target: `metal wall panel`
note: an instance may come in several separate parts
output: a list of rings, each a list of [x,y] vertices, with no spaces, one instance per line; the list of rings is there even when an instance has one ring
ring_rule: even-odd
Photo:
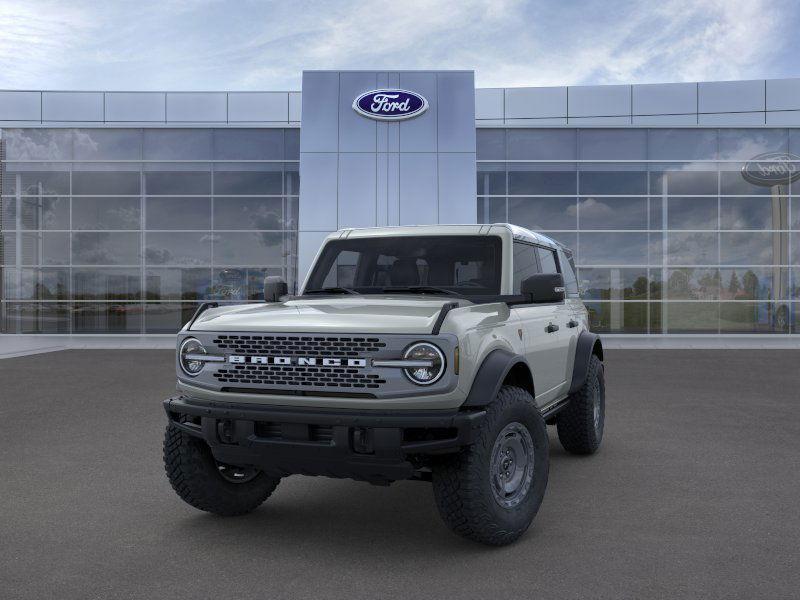
[[[227,98],[225,92],[168,92],[167,97],[167,120],[171,122],[227,122]]]
[[[542,88],[510,88],[506,90],[505,99],[505,119],[552,118],[567,117],[567,87],[544,87]]]
[[[785,126],[796,127],[800,126],[800,110],[795,111],[772,111],[766,113],[766,124],[772,126]]]
[[[716,113],[698,114],[699,125],[704,126],[756,126],[765,124],[765,112],[745,112],[741,113]]]
[[[338,103],[339,111],[338,152],[376,152],[376,121],[365,118],[357,113],[352,107],[353,100],[362,93],[376,88],[377,82],[376,74],[369,72],[352,72],[348,73],[341,73],[339,80],[339,96]]]
[[[697,116],[695,112],[691,114],[665,115],[633,115],[631,124],[639,126],[673,127],[674,126],[691,126],[697,124]]]
[[[568,91],[568,115],[571,119],[575,117],[618,116],[631,114],[631,88],[627,85],[607,85],[605,86],[582,86],[570,87]]]
[[[376,192],[376,153],[339,153],[338,178],[338,219],[337,228],[348,227],[369,227],[376,226],[377,201]]]
[[[747,81],[704,82],[698,83],[698,104],[700,113],[713,113],[759,111],[765,110],[765,80],[751,80]]]
[[[33,91],[0,91],[0,121],[40,121],[42,116],[41,111],[41,93]]]
[[[547,118],[525,119],[507,119],[504,124],[511,126],[536,127],[565,126],[568,122],[566,117],[562,117],[558,118]]]
[[[598,117],[570,117],[568,121],[569,125],[580,127],[587,126],[606,126],[627,125],[631,124],[631,116],[600,116]]]
[[[289,92],[289,122],[301,122],[301,110],[302,96],[300,92]]]
[[[337,229],[338,211],[337,207],[338,201],[337,195],[338,185],[338,161],[339,157],[337,153],[313,153],[303,152],[301,144],[300,176],[299,230],[317,230],[332,231]]]
[[[106,92],[105,97],[105,117],[107,122],[164,122],[166,118],[166,109],[165,94],[160,92]]]
[[[693,83],[671,83],[669,84],[645,84],[632,86],[632,111],[634,115],[667,115],[697,113],[697,85]]]
[[[485,88],[475,90],[475,115],[477,120],[488,119],[504,119],[504,97],[506,90],[503,88]]]
[[[476,166],[474,153],[439,153],[438,158],[438,182],[439,190],[438,223],[474,223],[476,219],[476,205],[473,199],[477,196],[476,177],[466,177],[464,173],[475,172]]]
[[[796,110],[800,110],[800,79],[788,79],[766,80],[766,110],[771,111]]]
[[[289,104],[288,93],[284,92],[230,92],[228,96],[228,122],[287,122],[289,118]]]
[[[339,72],[303,72],[302,110],[303,120],[301,130],[301,162],[303,153],[314,152],[338,152],[339,80]]]
[[[103,92],[43,92],[42,97],[42,117],[44,121],[102,122],[104,118]]]
[[[399,217],[399,225],[405,225],[429,224],[438,222],[438,190],[437,153],[400,153],[399,186],[399,198],[400,202]],[[469,199],[471,204],[475,202],[474,197]]]
[[[470,72],[438,72],[437,77],[437,152],[475,152],[476,137],[474,124],[475,114],[474,74]]]
[[[407,120],[399,122],[399,152],[437,152],[437,130],[436,126],[437,120],[438,105],[436,79],[438,75],[428,72],[402,72],[399,78],[399,87],[419,93],[427,99],[429,104],[428,110],[420,116]]]
[[[400,157],[399,153],[389,153],[387,156],[387,223],[389,226],[400,225]]]

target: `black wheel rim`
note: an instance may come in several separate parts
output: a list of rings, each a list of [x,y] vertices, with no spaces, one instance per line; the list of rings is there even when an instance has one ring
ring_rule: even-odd
[[[533,479],[535,454],[533,442],[530,432],[524,425],[518,422],[512,422],[505,426],[496,439],[492,451],[490,467],[491,487],[495,501],[503,508],[512,508],[519,504],[527,495]]]
[[[254,479],[260,472],[256,467],[244,467],[225,464],[217,461],[216,464],[218,472],[222,478],[229,482],[239,484],[248,482]]]

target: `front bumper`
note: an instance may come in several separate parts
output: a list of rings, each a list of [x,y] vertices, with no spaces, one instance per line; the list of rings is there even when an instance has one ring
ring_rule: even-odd
[[[209,446],[216,460],[233,465],[253,465],[274,476],[284,476],[292,474],[321,475],[370,481],[376,483],[412,478],[418,473],[426,455],[455,452],[473,442],[478,427],[486,414],[484,410],[368,411],[321,409],[214,402],[183,396],[177,396],[164,401],[164,406],[171,423],[185,432],[204,440]]]

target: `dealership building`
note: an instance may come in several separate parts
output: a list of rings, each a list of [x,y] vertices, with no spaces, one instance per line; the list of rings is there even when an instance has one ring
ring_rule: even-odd
[[[0,91],[0,335],[146,335],[175,333],[203,301],[232,303],[262,300],[264,275],[280,275],[296,290],[325,235],[340,228],[438,223],[515,223],[547,234],[574,250],[579,280],[595,331],[628,339],[745,339],[765,345],[800,345],[800,179],[800,79],[628,85],[475,89],[472,71],[306,71],[299,91],[227,92]],[[425,100],[425,108],[412,117],[392,122],[355,111],[357,97],[378,90],[406,90]]]

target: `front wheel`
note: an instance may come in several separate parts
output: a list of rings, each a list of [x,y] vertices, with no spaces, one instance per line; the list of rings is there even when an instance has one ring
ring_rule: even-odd
[[[547,486],[549,463],[549,453],[546,426],[530,394],[521,388],[510,386],[503,386],[494,401],[489,406],[475,443],[454,456],[444,458],[434,465],[432,474],[434,495],[441,517],[451,530],[467,538],[490,545],[506,545],[518,539],[528,528],[539,509]]]
[[[195,508],[223,516],[234,516],[246,514],[255,509],[271,495],[281,479],[270,477],[253,467],[245,467],[223,464],[215,460],[208,445],[203,441],[184,432],[170,423],[166,429],[163,449],[165,469],[172,487],[183,500]]]

